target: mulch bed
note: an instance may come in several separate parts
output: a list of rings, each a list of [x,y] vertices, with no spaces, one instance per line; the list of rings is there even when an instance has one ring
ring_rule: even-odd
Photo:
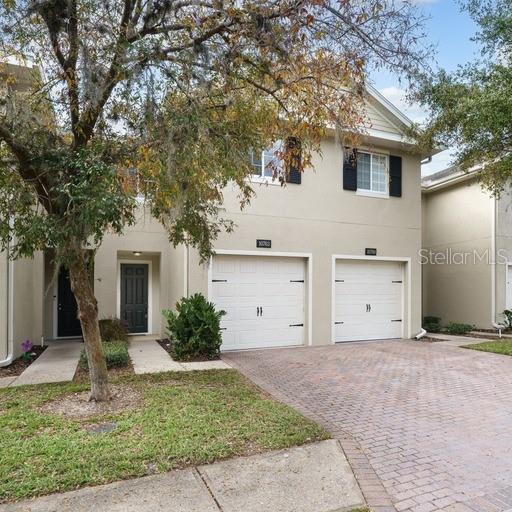
[[[47,347],[38,345],[32,348],[30,352],[31,356],[31,360],[25,360],[22,356],[13,361],[9,366],[0,368],[0,377],[18,376],[40,356],[44,351]]]
[[[172,341],[168,339],[160,339],[156,340],[162,348],[168,352],[171,357],[172,357]],[[220,360],[220,357],[219,357],[212,359],[202,356],[204,357],[196,357],[188,359],[185,361],[178,361],[181,362],[199,362],[212,361],[216,361]]]
[[[428,336],[423,336],[425,337],[420,338],[420,341],[429,342],[431,343],[436,342],[440,342],[447,341],[447,340],[439,338],[436,338]]]
[[[142,404],[142,394],[128,385],[113,384],[110,387],[112,398],[109,402],[101,402],[89,401],[90,390],[64,395],[45,403],[39,410],[41,412],[45,414],[53,414],[73,418],[85,418],[108,414],[117,413],[130,409],[136,408]]]

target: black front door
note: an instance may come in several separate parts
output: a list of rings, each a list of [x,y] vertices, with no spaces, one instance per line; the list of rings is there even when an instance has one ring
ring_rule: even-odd
[[[121,264],[121,319],[125,322],[130,333],[144,333],[148,332],[148,264]]]
[[[58,276],[58,291],[57,296],[58,306],[57,337],[74,337],[81,336],[82,332],[80,322],[78,318],[78,310],[76,301],[71,289],[68,270],[61,266]]]

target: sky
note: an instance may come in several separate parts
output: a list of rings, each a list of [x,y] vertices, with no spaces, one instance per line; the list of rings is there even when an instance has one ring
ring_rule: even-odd
[[[461,11],[458,1],[454,0],[414,0],[428,18],[425,31],[428,36],[428,42],[434,45],[436,51],[431,57],[430,65],[435,69],[456,70],[457,66],[472,60],[478,56],[478,44],[470,40],[477,31],[476,25],[466,12]],[[418,105],[411,105],[406,102],[404,84],[400,84],[397,78],[390,73],[380,72],[371,77],[372,83],[381,93],[414,121],[421,122],[425,114]],[[432,163],[422,165],[422,174],[427,175],[450,166],[451,152],[447,150],[433,157]]]

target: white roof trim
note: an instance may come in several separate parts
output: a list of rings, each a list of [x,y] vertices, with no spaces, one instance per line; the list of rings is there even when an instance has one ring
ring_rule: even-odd
[[[392,103],[387,99],[376,89],[370,85],[366,85],[366,89],[369,94],[373,99],[379,103],[389,112],[396,118],[404,125],[409,128],[413,125],[413,121],[409,118]]]

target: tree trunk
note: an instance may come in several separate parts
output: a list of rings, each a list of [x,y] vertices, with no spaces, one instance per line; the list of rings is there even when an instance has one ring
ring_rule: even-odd
[[[89,276],[87,252],[79,248],[77,256],[69,267],[71,287],[78,305],[78,314],[80,319],[89,369],[91,388],[90,400],[99,401],[106,401],[110,399],[107,368],[101,341],[98,319],[97,301],[95,297]]]

